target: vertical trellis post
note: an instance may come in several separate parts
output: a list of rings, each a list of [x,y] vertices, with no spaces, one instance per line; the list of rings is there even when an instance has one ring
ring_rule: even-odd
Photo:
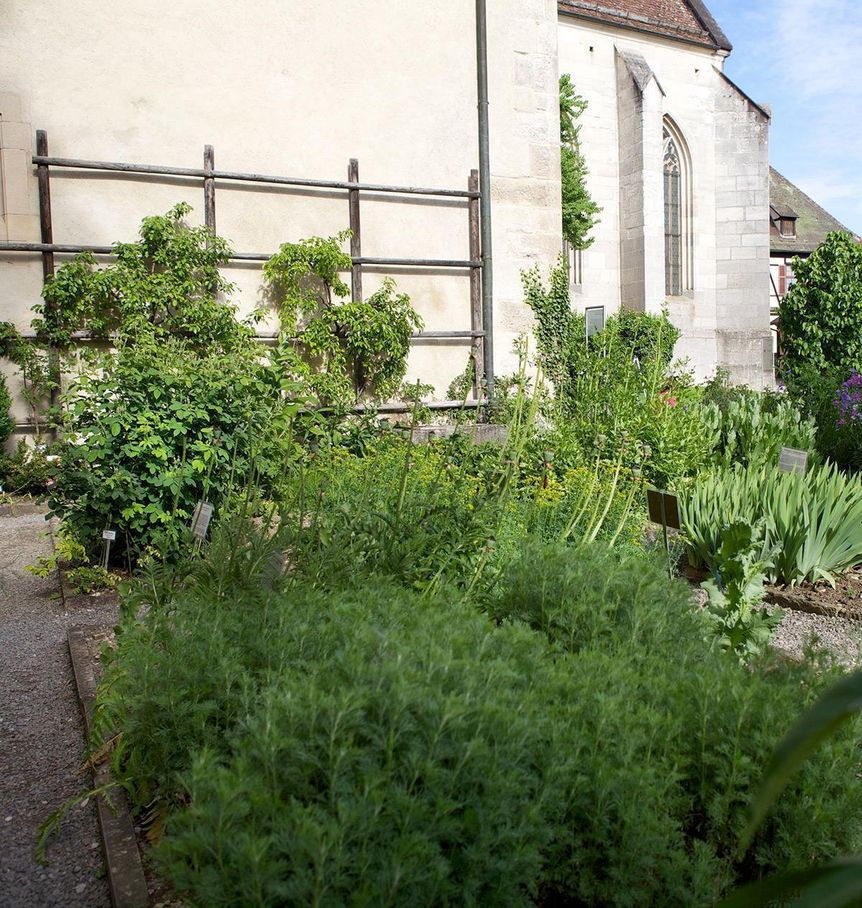
[[[37,174],[41,241],[45,244],[53,244],[53,231],[49,168],[47,164],[41,163],[37,165]],[[55,344],[51,343],[48,350],[49,375],[52,385],[50,393],[50,403],[52,407],[56,406],[59,396],[61,376],[59,352]],[[42,252],[43,276],[43,283],[46,283],[53,278],[55,271],[54,251],[47,250]],[[36,149],[38,157],[48,157],[48,139],[46,130],[36,130]]]
[[[214,149],[212,145],[205,145],[204,150],[204,169],[206,173],[204,180],[204,204],[205,224],[215,235],[216,229],[215,180],[212,175],[214,170]]]
[[[349,194],[349,225],[352,233],[350,242],[351,256],[354,260],[361,257],[361,231],[359,190],[350,189]],[[361,265],[354,261],[351,271],[351,279],[352,301],[357,302],[362,300],[362,270]],[[350,159],[348,171],[348,183],[359,183],[359,164],[358,159]]]
[[[470,296],[471,332],[483,331],[483,326],[481,272],[477,267],[470,267]],[[469,257],[471,261],[481,260],[480,217],[480,206],[478,197],[471,197],[468,202],[469,230]],[[483,337],[474,336],[472,342],[472,350],[474,381],[474,394],[478,398],[483,376]],[[479,171],[474,169],[470,174],[468,182],[468,191],[479,192]]]

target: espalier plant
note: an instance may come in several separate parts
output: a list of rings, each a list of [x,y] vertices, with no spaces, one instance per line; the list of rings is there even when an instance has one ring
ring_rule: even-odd
[[[116,264],[97,270],[86,255],[61,268],[46,286],[43,319],[36,323],[41,337],[61,347],[70,343],[73,330],[88,330],[113,344],[76,377],[62,400],[64,431],[48,506],[91,553],[100,545],[100,532],[108,526],[118,532],[114,555],[136,559],[156,548],[176,554],[197,500],[207,500],[221,510],[253,480],[265,494],[274,494],[290,452],[290,424],[303,395],[262,357],[250,326],[237,321],[234,307],[223,297],[232,287],[220,277],[219,266],[229,255],[228,245],[206,228],[189,226],[182,221],[191,209],[181,203],[164,216],[144,218],[137,243],[116,244]]]
[[[405,373],[411,335],[423,326],[407,295],[397,293],[394,281],[388,277],[379,290],[363,301],[344,301],[351,291],[338,274],[351,268],[351,257],[341,251],[341,244],[350,236],[348,230],[328,239],[316,237],[284,245],[264,266],[264,273],[283,328],[276,355],[278,363],[284,371],[308,384],[324,406],[347,408],[363,398],[384,399],[397,392]]]
[[[59,269],[43,290],[44,304],[35,308],[39,316],[33,324],[41,340],[65,349],[71,345],[73,331],[87,331],[97,338],[107,339],[115,333],[132,342],[141,335],[155,339],[180,338],[197,351],[231,348],[242,335],[235,328],[235,309],[222,300],[234,287],[223,279],[219,269],[231,255],[228,243],[203,226],[191,227],[183,220],[193,210],[187,203],[179,203],[163,216],[144,217],[137,242],[114,244],[115,263],[98,269],[91,253],[82,253]]]

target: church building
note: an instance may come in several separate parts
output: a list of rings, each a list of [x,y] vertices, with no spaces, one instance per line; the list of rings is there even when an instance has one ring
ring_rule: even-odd
[[[572,280],[579,305],[659,312],[665,307],[683,335],[676,351],[703,377],[722,365],[738,380],[756,388],[772,384],[768,283],[770,263],[769,216],[768,111],[745,94],[722,71],[732,45],[700,0],[559,0],[559,72],[568,74],[589,105],[581,118],[580,145],[590,171],[587,185],[602,210],[591,247],[572,257]]]
[[[265,0],[239,7],[230,0],[117,0],[100,12],[76,0],[3,4],[0,13],[0,317],[27,331],[46,276],[84,246],[108,263],[113,242],[134,240],[141,219],[185,201],[193,207],[191,223],[208,223],[237,250],[225,271],[241,313],[262,304],[260,262],[284,243],[361,226],[353,241],[353,295],[372,293],[388,275],[410,296],[426,327],[413,338],[408,377],[433,383],[439,398],[473,355],[503,376],[517,369],[516,340],[532,328],[532,313],[523,301],[521,272],[533,266],[549,270],[562,252],[559,77],[566,72],[589,105],[581,119],[580,144],[589,169],[588,188],[602,210],[591,247],[571,257],[574,305],[668,313],[683,334],[677,351],[703,379],[721,365],[737,380],[759,388],[772,383],[770,338],[768,112],[722,73],[731,44],[700,0],[442,0],[427,4],[387,0],[299,3]],[[488,171],[479,247],[477,181]],[[480,126],[477,110],[489,110],[489,129]],[[488,105],[478,91],[487,72]],[[17,401],[19,424],[27,410]]]

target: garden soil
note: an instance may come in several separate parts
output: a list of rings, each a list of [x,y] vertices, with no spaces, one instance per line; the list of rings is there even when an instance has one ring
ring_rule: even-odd
[[[89,597],[64,603],[60,600],[58,578],[38,579],[23,569],[51,551],[52,545],[44,515],[32,507],[18,507],[9,515],[0,517],[0,751],[0,908],[99,908],[111,906],[93,802],[72,809],[47,846],[48,867],[39,866],[34,854],[39,826],[50,813],[91,785],[89,773],[82,773],[84,734],[67,644],[67,630],[74,625],[107,625],[116,622],[116,604],[111,597]]]

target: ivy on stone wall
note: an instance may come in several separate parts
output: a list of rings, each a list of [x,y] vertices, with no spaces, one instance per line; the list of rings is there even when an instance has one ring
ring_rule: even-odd
[[[580,126],[577,121],[587,106],[587,102],[576,91],[569,74],[560,76],[560,124],[562,203],[562,223],[563,237],[575,250],[583,250],[590,246],[594,238],[589,234],[597,223],[601,209],[590,196],[586,183],[588,171],[585,160],[580,150],[579,139]]]

